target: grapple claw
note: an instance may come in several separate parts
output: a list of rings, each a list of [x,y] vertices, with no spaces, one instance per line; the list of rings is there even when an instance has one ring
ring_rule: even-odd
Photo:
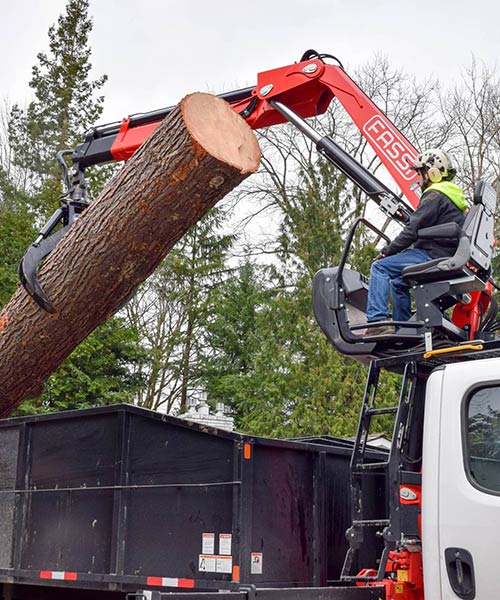
[[[35,243],[30,246],[19,263],[18,272],[21,283],[27,292],[41,308],[50,313],[54,313],[55,309],[47,294],[39,282],[37,274],[40,263],[55,247],[59,242],[67,231],[68,227],[63,227],[48,238],[44,239],[39,243]]]

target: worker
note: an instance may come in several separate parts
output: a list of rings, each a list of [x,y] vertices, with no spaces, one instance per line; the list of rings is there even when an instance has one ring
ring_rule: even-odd
[[[369,323],[389,320],[388,301],[392,291],[392,317],[394,321],[408,321],[411,317],[411,299],[409,286],[402,280],[401,273],[405,267],[434,259],[452,256],[456,249],[457,241],[436,239],[430,240],[418,239],[418,230],[428,227],[453,222],[463,225],[465,218],[464,212],[468,206],[463,191],[452,182],[456,174],[456,169],[450,157],[441,149],[429,149],[418,155],[411,168],[418,173],[420,187],[423,193],[417,208],[400,234],[382,249],[372,263],[369,284],[366,315]],[[394,328],[388,324],[367,328],[367,335],[380,335],[394,333]]]

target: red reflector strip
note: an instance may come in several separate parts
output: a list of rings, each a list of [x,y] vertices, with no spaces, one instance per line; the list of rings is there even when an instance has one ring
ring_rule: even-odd
[[[172,578],[162,577],[147,577],[147,585],[163,587],[195,588],[195,583],[193,579]]]
[[[68,581],[75,581],[79,578],[76,572],[70,572],[48,571],[40,571],[39,577],[42,579],[65,580]]]

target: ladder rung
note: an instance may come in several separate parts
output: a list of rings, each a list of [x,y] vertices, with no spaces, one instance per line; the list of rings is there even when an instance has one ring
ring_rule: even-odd
[[[393,414],[397,412],[398,408],[398,406],[391,406],[393,407],[371,408],[366,409],[365,414],[372,416],[374,415]]]
[[[387,462],[379,462],[377,463],[364,463],[359,465],[355,465],[354,472],[357,472],[370,471],[387,467],[389,463]]]
[[[359,520],[353,520],[351,524],[355,527],[364,526],[386,526],[390,524],[390,523],[389,519],[370,520],[366,519],[363,519]]]

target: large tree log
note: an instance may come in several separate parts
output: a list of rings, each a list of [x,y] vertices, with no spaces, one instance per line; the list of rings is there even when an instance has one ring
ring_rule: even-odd
[[[224,100],[205,94],[191,94],[180,103],[73,226],[43,265],[39,278],[57,310],[52,315],[39,308],[20,286],[0,315],[0,416],[7,416],[25,399],[38,396],[49,376],[80,342],[117,310],[139,284],[146,279],[173,246],[212,206],[258,167],[260,152],[255,136],[244,120],[232,111]]]

